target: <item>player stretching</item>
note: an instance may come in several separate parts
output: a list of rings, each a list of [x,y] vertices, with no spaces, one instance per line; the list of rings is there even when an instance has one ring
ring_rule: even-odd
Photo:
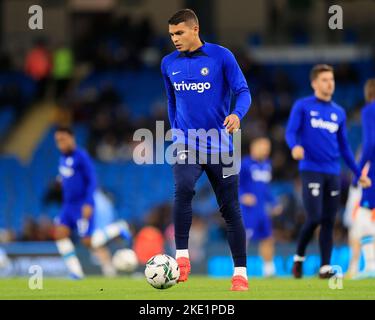
[[[293,158],[300,161],[299,166],[303,187],[303,201],[307,214],[307,218],[302,228],[297,247],[297,251],[294,257],[293,274],[295,278],[302,278],[302,264],[305,258],[306,247],[311,239],[316,228],[321,225],[319,240],[321,259],[321,266],[319,272],[320,278],[326,278],[331,276],[333,272],[330,263],[333,241],[333,230],[336,213],[339,207],[340,183],[339,179],[340,169],[340,153],[346,163],[360,181],[363,186],[368,186],[368,179],[360,176],[360,171],[356,164],[352,153],[348,145],[346,130],[346,112],[332,100],[335,86],[333,67],[326,65],[317,65],[312,68],[310,76],[311,84],[314,91],[314,95],[297,100],[292,109],[286,131],[286,139],[292,153]]]
[[[80,279],[85,277],[79,261],[75,253],[74,245],[70,237],[78,234],[85,246],[91,248],[91,237],[94,230],[94,194],[96,187],[96,181],[93,167],[90,159],[87,153],[76,146],[74,135],[71,129],[63,127],[56,129],[55,136],[56,144],[61,153],[59,164],[59,171],[61,179],[63,195],[63,203],[62,210],[57,222],[55,237],[58,250],[63,258],[71,276],[75,279]],[[107,248],[97,246],[93,252],[99,260],[104,274],[109,276],[114,275],[116,272],[112,265],[110,253]]]
[[[269,158],[271,150],[271,144],[269,139],[265,137],[261,137],[253,140],[250,146],[250,156],[243,157],[240,174],[240,184],[239,193],[242,213],[246,230],[247,239],[250,241],[259,242],[259,252],[263,259],[263,275],[267,277],[275,276],[275,266],[273,261],[274,249],[274,242],[272,236],[272,225],[270,217],[267,212],[267,205],[272,205],[272,215],[281,214],[282,206],[278,205],[275,198],[272,194],[269,185],[272,178],[272,167]]]
[[[370,277],[375,277],[375,185],[370,186],[372,187],[363,190],[360,206],[355,213],[355,225],[353,231],[360,240],[364,255],[365,265],[365,270],[361,273],[357,275],[354,279],[360,279]],[[362,156],[359,165],[360,169],[369,177],[372,182],[375,181],[375,95],[375,79],[369,79],[365,85],[365,97],[367,105],[363,108],[362,113],[363,140],[362,149]]]
[[[210,157],[215,153],[222,155],[223,144],[232,145],[228,134],[223,138],[227,140],[222,143],[213,139],[207,146],[197,145],[195,139],[190,139],[188,129],[194,129],[215,130],[219,132],[225,128],[230,133],[240,128],[240,121],[247,112],[251,103],[250,93],[245,79],[232,53],[227,49],[218,45],[205,42],[200,39],[198,19],[192,10],[184,9],[173,15],[169,21],[169,34],[177,50],[163,58],[161,68],[167,92],[169,120],[172,128],[181,130],[184,136],[182,140],[177,139],[176,144],[182,143],[186,149],[179,154],[181,160],[186,159],[185,163],[178,162],[173,168],[175,184],[174,218],[176,250],[176,258],[180,268],[180,282],[186,281],[190,272],[190,265],[188,249],[188,241],[192,218],[192,199],[195,193],[194,189],[196,182],[201,175],[205,171],[214,190],[222,215],[226,222],[228,239],[235,266],[231,290],[237,291],[248,290],[248,285],[246,267],[246,236],[242,220],[238,196],[238,174],[228,175],[223,173],[224,164],[221,157],[220,163],[214,165],[212,160],[205,164],[196,162],[191,164],[187,163],[193,152],[199,159],[204,154]],[[230,113],[231,90],[236,98],[234,110]]]

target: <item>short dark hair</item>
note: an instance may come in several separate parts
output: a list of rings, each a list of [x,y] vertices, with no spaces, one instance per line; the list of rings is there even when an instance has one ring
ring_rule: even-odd
[[[191,21],[195,22],[198,26],[199,25],[199,21],[194,11],[190,9],[183,9],[178,11],[168,20],[168,24],[171,25],[178,25],[179,23]]]
[[[258,133],[260,134],[255,134],[251,137],[250,141],[250,145],[251,145],[255,142],[259,140],[265,139],[270,141],[270,139],[266,134]]]
[[[366,102],[373,102],[371,101],[375,100],[375,78],[371,78],[373,79],[369,79],[366,81],[364,90],[365,98]]]
[[[65,126],[60,126],[56,128],[55,133],[59,132],[66,133],[74,137],[74,132],[71,127]]]
[[[325,64],[317,64],[311,69],[310,76],[310,80],[312,81],[316,79],[320,73],[325,72],[334,72],[334,68],[332,66]]]

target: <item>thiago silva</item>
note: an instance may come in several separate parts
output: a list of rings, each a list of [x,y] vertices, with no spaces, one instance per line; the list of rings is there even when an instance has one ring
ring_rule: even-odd
[[[173,166],[173,171],[175,183],[175,196],[173,213],[175,230],[176,258],[180,268],[180,275],[179,282],[187,281],[190,270],[190,264],[188,248],[189,232],[192,220],[192,199],[195,193],[194,189],[196,182],[204,171],[207,175],[214,190],[221,213],[226,222],[228,240],[235,265],[231,290],[237,291],[248,290],[248,285],[246,267],[246,237],[238,197],[238,174],[225,174],[224,165],[221,157],[224,153],[224,144],[231,151],[232,145],[231,134],[239,129],[241,120],[247,112],[251,103],[251,97],[247,83],[239,66],[233,54],[227,49],[218,45],[202,41],[199,36],[199,25],[197,17],[191,9],[184,9],[174,14],[169,20],[169,34],[177,50],[164,57],[161,64],[161,69],[166,89],[168,101],[168,111],[172,132],[182,132],[182,135],[176,134],[174,143],[183,145],[185,149],[178,151],[180,161]],[[189,135],[190,129],[219,132],[220,139],[212,138],[204,144]],[[235,98],[235,104],[231,112],[231,98],[233,94]],[[220,153],[220,160],[216,163],[212,158]],[[199,160],[205,156],[209,158],[206,164]],[[195,162],[190,161],[191,157],[195,157]],[[222,134],[226,129],[227,135]]]

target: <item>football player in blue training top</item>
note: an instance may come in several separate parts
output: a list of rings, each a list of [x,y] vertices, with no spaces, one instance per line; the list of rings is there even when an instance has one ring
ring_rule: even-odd
[[[359,167],[363,174],[368,176],[372,183],[371,187],[363,190],[360,204],[354,215],[355,223],[353,227],[353,231],[357,239],[360,239],[362,249],[364,255],[365,267],[363,271],[353,278],[356,279],[361,279],[371,277],[375,277],[375,187],[374,183],[375,179],[375,97],[375,79],[368,79],[365,85],[365,96],[366,104],[362,111],[363,142],[362,145],[362,155],[359,163]]]
[[[169,20],[169,35],[177,50],[164,57],[161,64],[161,69],[167,93],[169,118],[172,131],[182,133],[174,135],[176,139],[173,143],[183,145],[186,149],[178,151],[180,160],[173,167],[175,186],[174,218],[176,250],[176,258],[180,268],[180,282],[187,281],[190,270],[188,247],[189,232],[192,220],[192,211],[191,202],[195,193],[194,189],[196,182],[205,170],[214,191],[223,217],[227,225],[228,240],[235,265],[231,290],[237,291],[248,290],[248,285],[246,267],[246,237],[238,197],[238,172],[234,174],[225,174],[226,162],[221,160],[224,153],[224,146],[228,146],[229,153],[233,151],[232,146],[231,134],[239,129],[241,120],[247,112],[251,103],[251,97],[246,80],[233,54],[227,49],[218,45],[202,41],[199,35],[199,25],[198,18],[192,10],[184,9],[174,14]],[[206,144],[197,141],[195,136],[190,136],[190,132],[194,131],[216,133]],[[206,157],[210,160],[205,164],[200,161],[190,161],[191,157],[198,159]],[[231,99],[233,93],[236,103],[231,111]],[[220,160],[216,162],[211,160],[220,154]]]
[[[339,176],[340,172],[340,157],[342,156],[349,167],[365,188],[369,185],[369,178],[361,176],[361,172],[355,162],[353,154],[348,145],[346,127],[346,114],[343,108],[336,104],[332,99],[335,87],[334,72],[330,65],[315,65],[311,70],[310,79],[314,94],[296,101],[292,109],[286,131],[286,140],[294,159],[299,161],[299,169],[301,173],[303,188],[303,201],[307,214],[307,218],[302,228],[294,258],[293,272],[294,278],[301,278],[303,274],[302,264],[305,259],[306,248],[313,236],[315,230],[320,225],[319,245],[321,256],[321,266],[319,272],[320,278],[330,278],[334,272],[330,264],[333,241],[333,230],[336,213],[339,208],[340,182]]]
[[[271,215],[275,216],[282,213],[282,206],[278,204],[276,198],[272,193],[270,187],[270,183],[272,179],[272,165],[269,158],[271,150],[271,143],[269,139],[261,136],[253,139],[250,145],[250,154],[242,158],[240,177],[239,197],[248,241],[256,242],[259,247],[259,253],[263,260],[263,276],[268,277],[274,276],[276,271],[273,259],[274,257],[274,241],[272,235],[272,228]]]
[[[77,147],[73,131],[67,127],[58,127],[55,133],[55,140],[57,147],[61,153],[59,164],[59,175],[61,182],[63,197],[63,203],[60,215],[57,219],[55,235],[57,248],[63,258],[72,278],[76,279],[80,279],[84,277],[84,273],[75,252],[75,248],[71,238],[78,236],[84,245],[91,249],[93,254],[98,258],[104,275],[108,276],[112,276],[116,275],[116,271],[113,267],[109,250],[104,246],[108,238],[118,235],[121,231],[120,226],[110,227],[110,234],[102,235],[104,231],[96,235],[94,234],[95,208],[94,194],[97,186],[93,164],[89,156],[85,150]]]

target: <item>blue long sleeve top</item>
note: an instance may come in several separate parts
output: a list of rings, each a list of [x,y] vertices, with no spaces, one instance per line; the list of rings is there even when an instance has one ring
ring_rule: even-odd
[[[64,205],[89,204],[94,206],[94,193],[96,189],[96,179],[93,165],[89,156],[86,151],[76,148],[73,152],[66,154],[62,154],[59,161],[59,171],[62,181],[63,199]]]
[[[362,153],[361,158],[359,162],[359,167],[362,172],[365,165],[369,162],[369,169],[367,173],[368,177],[372,180],[372,186],[369,188],[363,189],[361,202],[361,206],[366,207],[370,209],[375,209],[375,102],[372,102],[364,107],[362,111],[362,120],[363,136]]]
[[[362,170],[366,163],[369,161],[375,164],[375,102],[372,102],[364,107],[362,111],[362,126],[363,134],[362,155],[359,164],[360,171]]]
[[[357,177],[360,176],[360,171],[355,162],[353,154],[348,144],[346,128],[346,115],[344,109],[332,101],[323,101],[314,96],[310,96],[296,101],[292,109],[286,129],[286,140],[290,150],[297,145],[301,145],[305,151],[305,158],[299,162],[299,169],[302,171],[312,171],[338,175],[340,172],[340,155],[344,158],[345,162]]]
[[[232,149],[232,143],[230,135],[226,134],[221,141],[221,130],[225,129],[223,125],[226,116],[232,113],[237,115],[240,120],[246,115],[251,103],[251,95],[245,78],[233,54],[227,49],[218,45],[205,42],[200,48],[192,52],[183,52],[175,51],[163,58],[161,64],[161,70],[166,90],[168,101],[168,112],[170,124],[175,138],[175,143],[184,143],[194,148],[208,153],[221,152],[220,142]],[[198,143],[195,136],[188,136],[188,129],[203,130],[217,129],[219,133],[219,139],[214,138],[207,142],[208,149]],[[231,103],[232,93],[235,98],[235,105],[231,111]]]

